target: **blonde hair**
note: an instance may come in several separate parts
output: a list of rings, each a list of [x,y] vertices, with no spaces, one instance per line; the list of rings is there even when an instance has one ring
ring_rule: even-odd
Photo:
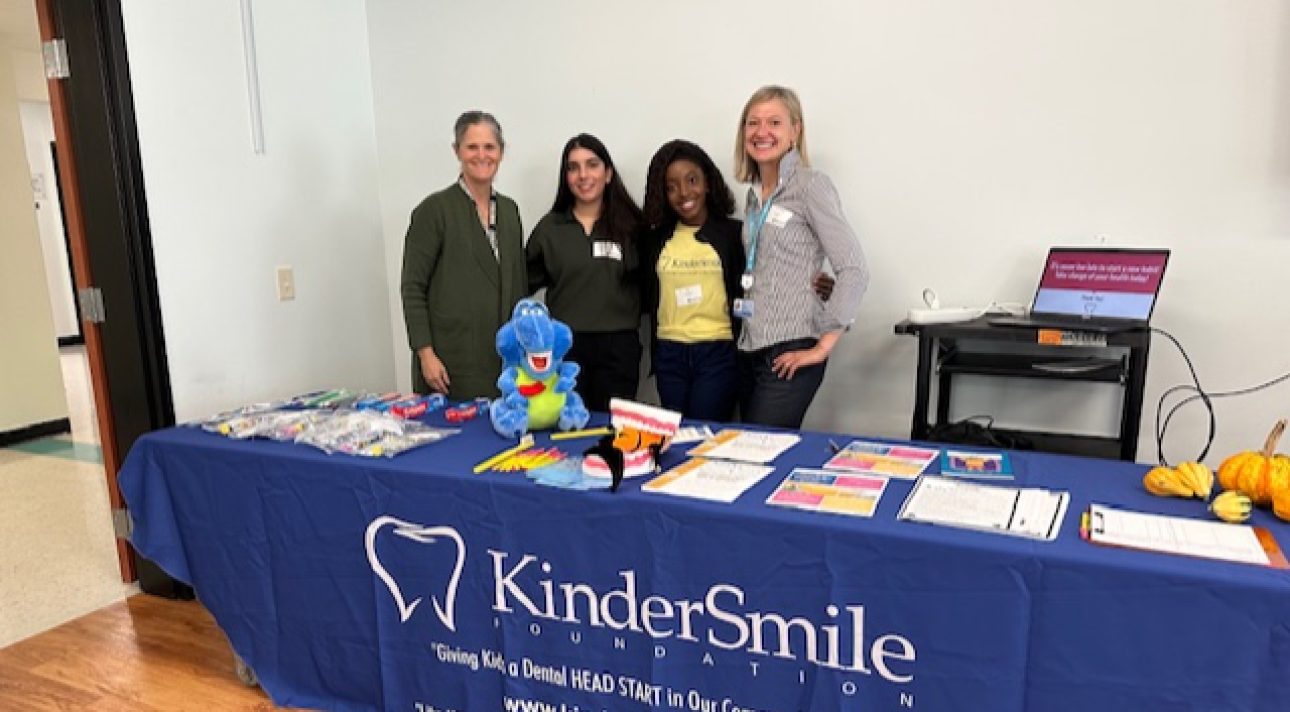
[[[744,134],[744,129],[749,113],[754,106],[773,100],[779,100],[788,111],[790,120],[799,130],[796,146],[802,166],[810,167],[806,141],[806,133],[801,103],[797,95],[791,88],[775,85],[767,85],[756,90],[746,103],[741,114],[736,134],[735,161],[735,177],[739,182],[750,183],[759,178],[759,170],[757,164],[748,156]]]

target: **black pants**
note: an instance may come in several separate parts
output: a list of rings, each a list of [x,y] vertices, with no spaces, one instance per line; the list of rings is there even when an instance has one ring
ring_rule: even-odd
[[[639,334],[636,330],[611,332],[574,332],[573,345],[565,360],[578,364],[580,369],[575,390],[583,399],[588,409],[592,411],[609,412],[609,399],[614,397],[635,400],[637,396],[642,350]]]
[[[753,352],[738,352],[739,404],[742,422],[791,429],[800,429],[802,421],[823,379],[827,362],[797,369],[791,381],[781,378],[773,372],[774,359],[786,352],[812,348],[816,343],[816,339],[806,338],[787,341]]]

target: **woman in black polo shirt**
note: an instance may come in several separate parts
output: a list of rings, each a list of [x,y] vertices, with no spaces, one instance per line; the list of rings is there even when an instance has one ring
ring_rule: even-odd
[[[607,412],[610,397],[636,398],[642,349],[638,331],[641,313],[637,269],[639,263],[634,236],[641,222],[641,211],[628,193],[604,144],[592,135],[581,134],[570,139],[562,152],[556,198],[550,212],[534,227],[527,244],[528,284],[531,293],[546,287],[545,301],[553,317],[567,324],[575,335],[572,349],[565,359],[581,366],[577,389],[590,410]]]

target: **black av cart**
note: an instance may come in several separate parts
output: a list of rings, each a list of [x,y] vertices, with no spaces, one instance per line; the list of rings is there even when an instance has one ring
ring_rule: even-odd
[[[1104,333],[990,325],[986,316],[965,323],[919,324],[904,320],[895,325],[895,334],[918,337],[918,355],[911,439],[928,441],[948,425],[953,382],[955,375],[972,375],[1118,384],[1124,388],[1119,437],[1101,437],[1067,433],[993,428],[995,435],[1026,440],[1038,451],[1135,461],[1138,443],[1151,333],[1148,329]],[[934,391],[936,395],[935,421],[928,421]]]

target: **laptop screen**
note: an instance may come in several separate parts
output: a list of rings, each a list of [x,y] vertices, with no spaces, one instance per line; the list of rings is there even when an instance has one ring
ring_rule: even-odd
[[[1166,249],[1051,248],[1032,308],[1032,313],[1098,318],[1126,319],[1147,322],[1151,316],[1170,252]]]

